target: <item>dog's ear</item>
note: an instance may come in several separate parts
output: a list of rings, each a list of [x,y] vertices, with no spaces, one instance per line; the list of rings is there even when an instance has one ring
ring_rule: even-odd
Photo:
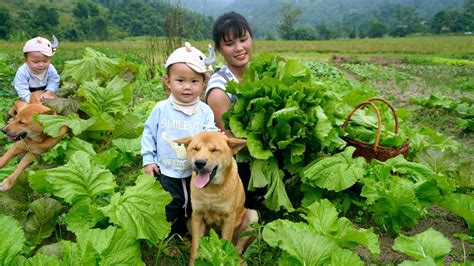
[[[181,145],[185,144],[183,145],[187,148],[191,141],[192,141],[192,137],[185,137],[178,139],[177,139],[173,141]]]
[[[49,110],[45,110],[40,114],[48,115],[52,115],[56,114],[55,111],[49,108],[47,109]]]
[[[47,115],[54,115],[55,113],[56,112],[52,109],[41,104],[29,104],[29,106],[33,107],[33,105],[35,109],[34,109],[38,114]]]
[[[227,141],[229,147],[233,150],[233,154],[235,154],[239,151],[244,147],[246,146],[246,140],[242,139],[234,138],[228,138]]]

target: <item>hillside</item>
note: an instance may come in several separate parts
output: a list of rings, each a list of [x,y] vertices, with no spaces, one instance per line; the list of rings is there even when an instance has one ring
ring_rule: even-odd
[[[250,21],[255,38],[301,40],[378,37],[388,36],[401,37],[412,34],[464,32],[472,32],[474,28],[474,0],[307,0],[168,0],[50,0],[2,0],[0,4],[0,39],[23,40],[35,35],[50,35],[54,34],[64,40],[110,40],[136,36],[165,36],[171,32],[184,38],[198,40],[211,38],[211,27],[215,18],[226,11],[236,11],[242,14]],[[286,32],[282,32],[282,6],[289,12],[296,11],[290,25],[285,25]]]
[[[301,8],[302,12],[298,19],[299,25],[308,24],[312,25],[325,24],[335,27],[346,18],[351,17],[361,17],[370,18],[385,7],[392,5],[401,5],[415,8],[418,15],[421,20],[428,21],[439,11],[461,6],[467,1],[463,0],[451,0],[447,1],[439,0],[289,0],[240,0],[234,1],[225,7],[223,2],[219,5],[223,8],[219,10],[215,8],[207,9],[210,15],[215,17],[227,11],[235,11],[240,13],[247,17],[253,28],[257,37],[263,37],[269,32],[275,33],[280,22],[280,8],[283,3],[290,3],[297,7]],[[200,6],[211,6],[212,0],[199,0],[189,1],[181,1],[182,5],[197,12],[204,10]]]
[[[167,1],[160,1],[137,0],[133,1],[117,0],[86,0],[82,1],[68,0],[1,0],[0,5],[0,39],[23,40],[32,36],[39,35],[49,36],[54,34],[62,39],[73,40],[100,40],[121,39],[131,36],[143,36],[147,35],[158,36],[164,36],[170,31],[185,38],[197,39],[210,38],[210,25],[212,25],[212,17],[183,9],[177,9],[176,6]]]

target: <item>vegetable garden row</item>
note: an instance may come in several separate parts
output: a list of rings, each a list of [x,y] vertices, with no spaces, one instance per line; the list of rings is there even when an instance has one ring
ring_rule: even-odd
[[[407,159],[400,155],[382,162],[352,156],[355,148],[346,144],[344,138],[348,137],[370,143],[376,142],[377,116],[371,107],[357,109],[346,128],[342,127],[344,121],[356,105],[370,98],[379,96],[379,92],[367,83],[347,78],[344,72],[327,63],[304,62],[263,54],[254,59],[242,83],[230,83],[228,90],[238,96],[238,101],[223,119],[236,136],[247,139],[248,153],[238,153],[238,160],[250,160],[252,168],[250,190],[266,186],[267,192],[261,210],[261,223],[256,226],[256,240],[242,257],[251,265],[273,264],[292,265],[365,265],[381,255],[379,236],[383,234],[395,237],[392,249],[406,256],[403,265],[441,265],[454,246],[447,236],[433,228],[413,235],[404,235],[404,230],[414,228],[432,207],[445,209],[464,219],[467,229],[457,237],[469,243],[474,225],[474,205],[472,171],[472,158],[463,158],[461,144],[429,127],[414,127],[407,112],[398,110],[399,128],[396,134],[393,111],[385,105],[377,103],[382,121],[380,146],[398,147],[408,140],[410,144]],[[151,80],[146,78],[147,66],[135,64],[122,58],[114,59],[87,47],[82,59],[64,62],[62,96],[79,101],[79,111],[55,116],[38,115],[38,119],[47,133],[55,137],[63,125],[70,127],[70,134],[49,152],[44,154],[9,192],[0,194],[0,265],[72,265],[123,264],[132,265],[170,263],[187,264],[186,248],[181,256],[170,258],[167,250],[177,243],[167,237],[171,227],[166,221],[164,207],[171,198],[152,177],[141,173],[140,140],[143,123],[157,100],[164,96],[159,76]],[[205,265],[238,265],[238,256],[231,244],[220,239],[213,233],[202,242],[198,260]],[[468,98],[447,106],[460,114],[459,125],[472,132],[474,115],[473,100]],[[436,95],[429,99],[416,99],[420,105],[428,105],[445,96]],[[10,173],[15,166],[15,161],[1,171],[0,179]],[[2,92],[4,105],[8,106],[12,94]],[[2,136],[3,150],[7,148],[6,138]],[[360,249],[370,254],[362,258]],[[472,258],[467,253],[464,262]]]

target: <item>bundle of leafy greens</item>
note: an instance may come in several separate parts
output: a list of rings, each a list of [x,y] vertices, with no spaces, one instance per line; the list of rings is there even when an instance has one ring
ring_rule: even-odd
[[[262,55],[252,62],[241,83],[229,82],[227,91],[237,96],[238,100],[233,106],[223,117],[226,127],[230,129],[236,137],[246,139],[252,165],[252,174],[249,189],[266,186],[268,191],[265,197],[265,205],[271,209],[277,210],[281,207],[291,210],[292,206],[286,193],[283,181],[285,174],[283,170],[290,174],[294,174],[302,167],[319,156],[320,152],[326,150],[334,150],[346,144],[339,138],[338,131],[333,127],[332,112],[325,112],[325,106],[329,106],[334,96],[329,95],[324,86],[313,78],[312,70],[300,62],[293,60],[285,60],[266,55]]]
[[[359,109],[353,114],[347,127],[345,128],[346,136],[352,139],[369,144],[375,144],[377,128],[378,128],[376,111],[368,106],[364,109]],[[397,133],[394,133],[395,124],[394,119],[394,115],[391,110],[385,107],[386,106],[377,105],[381,112],[381,132],[379,145],[383,147],[392,147],[397,148],[402,146],[407,141],[408,137],[403,128],[399,128]]]

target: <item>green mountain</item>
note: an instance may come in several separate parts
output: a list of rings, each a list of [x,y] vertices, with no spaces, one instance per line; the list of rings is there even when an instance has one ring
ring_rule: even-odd
[[[468,1],[464,0],[257,0],[249,0],[227,1],[223,1],[219,4],[215,3],[210,4],[211,0],[179,0],[184,7],[189,8],[197,12],[202,12],[202,10],[208,10],[209,14],[215,18],[221,14],[228,11],[235,11],[240,13],[248,19],[257,37],[263,37],[270,33],[277,34],[278,24],[281,24],[281,9],[283,4],[290,4],[302,11],[298,18],[296,26],[301,25],[309,25],[313,26],[323,24],[329,25],[334,29],[339,28],[344,22],[349,23],[355,23],[354,19],[358,18],[360,24],[368,24],[370,20],[376,18],[383,21],[385,15],[387,19],[391,14],[383,14],[394,10],[393,6],[402,6],[406,8],[413,9],[420,21],[430,21],[437,12],[463,6]]]
[[[197,39],[210,38],[210,25],[212,25],[212,18],[171,4],[167,1],[139,0],[49,0],[1,0],[0,5],[0,38],[24,40],[32,36],[41,35],[49,36],[54,34],[62,39],[76,40],[93,39],[97,40],[118,39],[130,36],[141,36],[145,35],[164,36],[168,34],[177,34],[187,38]]]
[[[158,36],[180,36],[187,39],[210,39],[211,29],[214,19],[225,12],[236,11],[244,15],[249,20],[256,38],[309,39],[327,39],[339,37],[348,38],[380,37],[385,35],[400,36],[416,33],[469,32],[474,30],[474,0],[54,0],[53,0],[1,0],[0,5],[0,39],[24,40],[32,36],[41,35],[49,36],[54,34],[62,39],[75,40],[98,40],[121,39],[126,37],[147,35]],[[284,12],[288,15],[286,20],[282,19]]]

